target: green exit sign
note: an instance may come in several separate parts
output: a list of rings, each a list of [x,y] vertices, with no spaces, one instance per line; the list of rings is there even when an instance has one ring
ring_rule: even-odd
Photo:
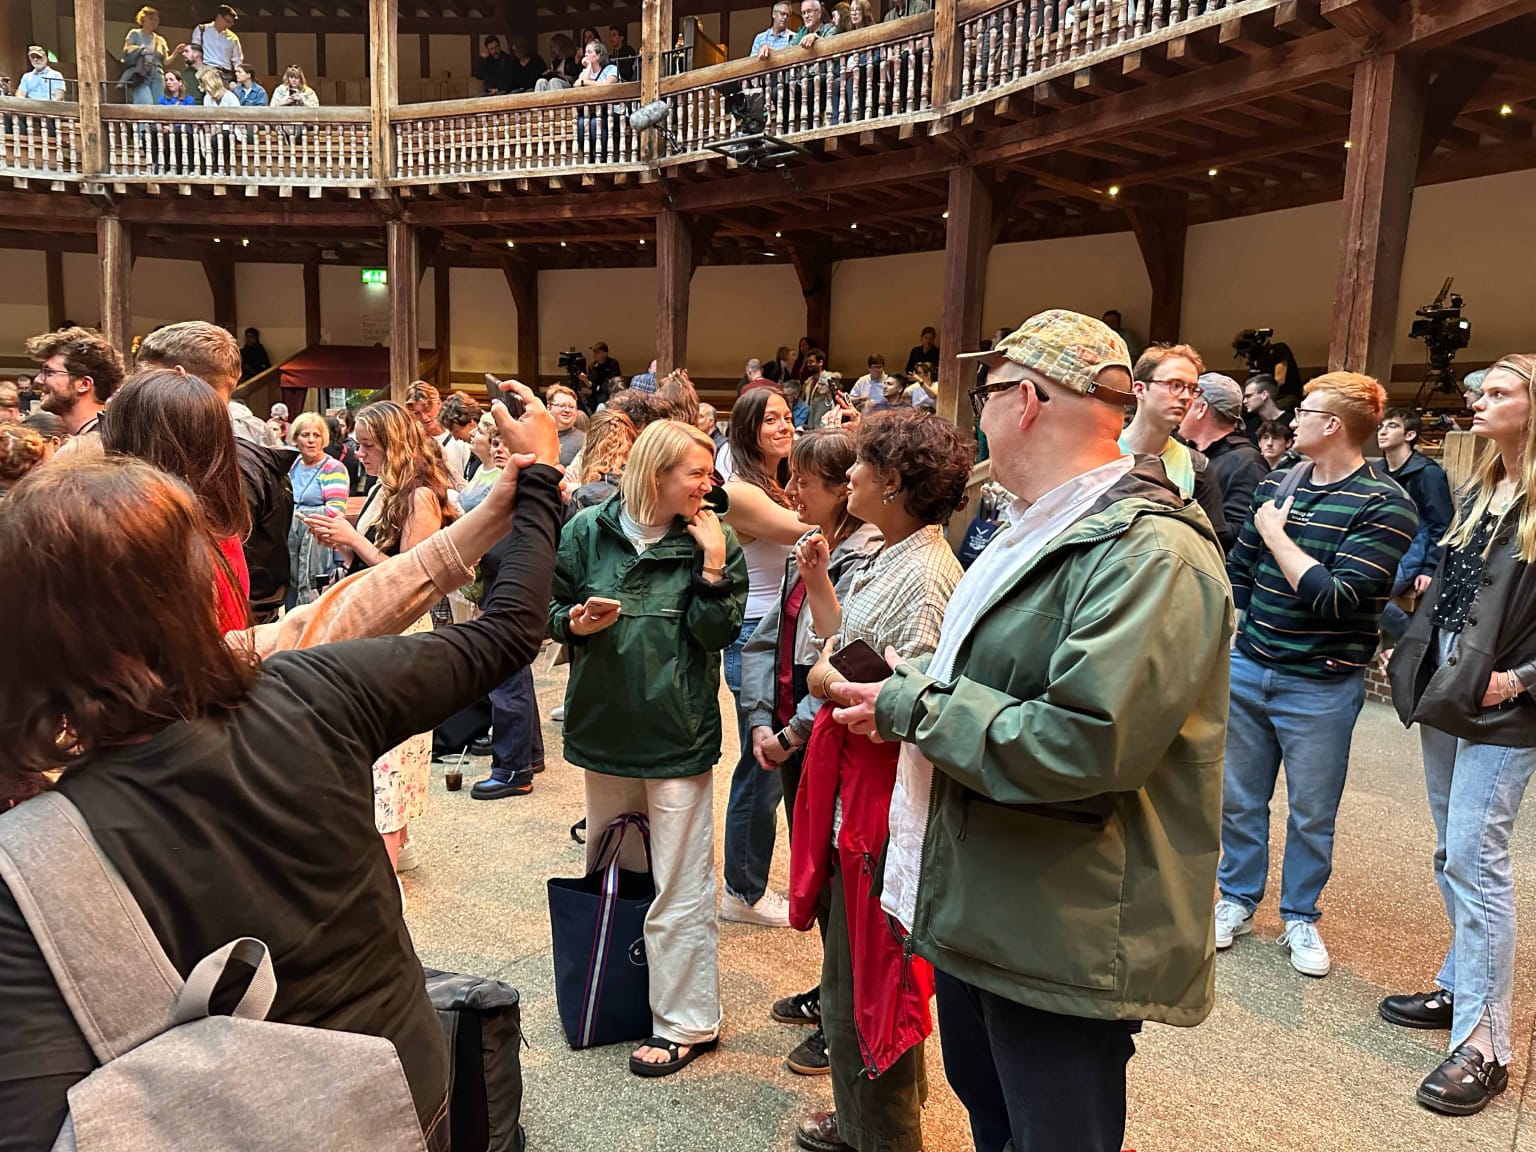
[[[364,268],[361,272],[361,280],[364,285],[387,285],[387,270],[382,268]]]

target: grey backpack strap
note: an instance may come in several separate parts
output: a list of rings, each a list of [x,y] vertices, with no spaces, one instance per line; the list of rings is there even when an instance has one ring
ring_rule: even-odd
[[[1300,486],[1310,476],[1313,466],[1311,460],[1301,460],[1288,470],[1277,486],[1271,500],[1278,506],[1284,504],[1286,500],[1292,497]]]
[[[183,983],[114,866],[105,858],[79,811],[69,800],[56,792],[45,792],[0,815],[0,879],[9,887],[74,1018],[99,1062],[105,1063],[164,1031]]]
[[[235,1017],[264,1021],[276,997],[277,985],[270,953],[265,944],[251,937],[241,937],[225,945],[199,962],[189,975],[172,1009],[171,1023],[177,1026],[210,1015],[210,1000],[219,980],[232,960],[238,960],[255,970],[241,999],[229,1014]]]

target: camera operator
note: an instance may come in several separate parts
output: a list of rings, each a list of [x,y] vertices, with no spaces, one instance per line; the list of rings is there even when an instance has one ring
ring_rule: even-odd
[[[1260,425],[1269,422],[1278,422],[1289,426],[1292,422],[1294,413],[1282,408],[1279,403],[1280,385],[1274,376],[1264,373],[1251,375],[1243,386],[1244,432],[1256,445]]]
[[[1388,409],[1377,431],[1377,441],[1384,458],[1375,464],[1378,473],[1397,482],[1412,499],[1419,517],[1419,526],[1411,545],[1400,561],[1389,602],[1382,614],[1382,632],[1394,640],[1402,635],[1418,599],[1427,590],[1443,550],[1441,543],[1450,527],[1455,512],[1446,474],[1440,465],[1416,450],[1423,423],[1417,412],[1404,408]]]
[[[600,341],[591,346],[592,359],[587,370],[578,373],[577,377],[589,413],[606,403],[612,389],[612,381],[622,375],[618,360],[610,356],[607,343]]]

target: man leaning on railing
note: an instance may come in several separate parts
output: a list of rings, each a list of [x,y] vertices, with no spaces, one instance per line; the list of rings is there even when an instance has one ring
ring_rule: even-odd
[[[795,43],[796,34],[787,28],[792,8],[787,0],[779,0],[773,6],[771,13],[771,23],[769,28],[757,34],[753,40],[750,55],[760,60],[767,60],[771,52],[789,47]]]
[[[48,53],[39,45],[28,46],[27,54],[30,70],[22,76],[15,93],[20,98],[48,101],[64,100],[65,94],[65,81],[61,74],[48,64]]]

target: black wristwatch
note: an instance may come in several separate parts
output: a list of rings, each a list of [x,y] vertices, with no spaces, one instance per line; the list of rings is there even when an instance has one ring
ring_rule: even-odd
[[[776,738],[782,749],[787,753],[795,751],[797,747],[790,742],[787,728],[782,728],[776,732]]]

